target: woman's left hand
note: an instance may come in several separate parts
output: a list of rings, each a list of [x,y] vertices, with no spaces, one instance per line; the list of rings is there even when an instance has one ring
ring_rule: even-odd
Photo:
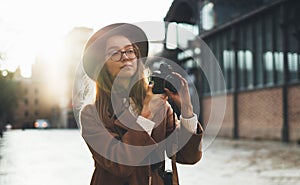
[[[181,84],[180,88],[177,93],[171,92],[169,89],[165,88],[166,93],[175,103],[181,110],[181,113],[182,117],[186,118],[190,118],[194,115],[193,110],[193,108],[190,97],[189,89],[187,80],[185,79],[179,74],[175,72],[172,73],[180,80]]]
[[[148,87],[146,94],[146,96],[143,103],[143,107],[141,111],[141,116],[151,120],[159,115],[162,117],[162,115],[160,115],[164,113],[163,109],[164,110],[166,102],[167,102],[168,96],[164,94],[153,94],[152,92],[153,84],[149,84]]]

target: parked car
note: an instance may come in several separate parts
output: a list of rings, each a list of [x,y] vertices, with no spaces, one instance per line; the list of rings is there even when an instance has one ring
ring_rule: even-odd
[[[50,124],[48,120],[46,119],[37,119],[34,123],[34,128],[41,129],[43,129],[50,128]]]

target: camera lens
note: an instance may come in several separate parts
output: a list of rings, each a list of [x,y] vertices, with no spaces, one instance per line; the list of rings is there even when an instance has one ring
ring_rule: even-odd
[[[156,94],[160,94],[165,93],[164,87],[165,88],[166,88],[170,90],[170,91],[175,93],[178,91],[176,90],[180,88],[180,81],[177,77],[173,75],[172,71],[172,67],[166,63],[161,63],[159,70],[153,72],[152,77],[151,75],[151,80],[154,84],[153,89],[153,93]]]
[[[154,85],[152,90],[153,94],[161,94],[165,92],[164,89],[165,85],[164,84],[164,79],[160,77],[156,76],[152,76],[151,79],[151,81]]]

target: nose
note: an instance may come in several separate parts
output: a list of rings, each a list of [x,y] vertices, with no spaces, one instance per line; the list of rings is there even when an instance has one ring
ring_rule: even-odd
[[[129,58],[126,53],[127,52],[121,52],[121,61],[124,61],[129,59]]]

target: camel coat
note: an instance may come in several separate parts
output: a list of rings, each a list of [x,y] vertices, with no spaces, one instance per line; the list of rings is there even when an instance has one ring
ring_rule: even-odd
[[[160,123],[156,123],[156,125],[152,131],[151,136],[136,123],[137,117],[133,116],[129,111],[125,111],[116,119],[110,125],[102,124],[98,116],[95,105],[89,104],[84,107],[80,113],[81,133],[91,152],[94,161],[95,167],[91,182],[91,185],[148,185],[150,180],[152,185],[164,185],[161,173],[164,169],[165,150],[170,158],[172,154],[172,147],[174,142],[179,147],[176,156],[176,162],[183,164],[194,164],[200,160],[202,156],[202,150],[201,145],[203,129],[198,122],[196,133],[191,133],[183,126],[181,126],[179,121],[176,116],[174,118],[172,107],[167,105],[164,118]],[[173,120],[175,119],[176,130]],[[125,122],[130,124],[124,124]]]

